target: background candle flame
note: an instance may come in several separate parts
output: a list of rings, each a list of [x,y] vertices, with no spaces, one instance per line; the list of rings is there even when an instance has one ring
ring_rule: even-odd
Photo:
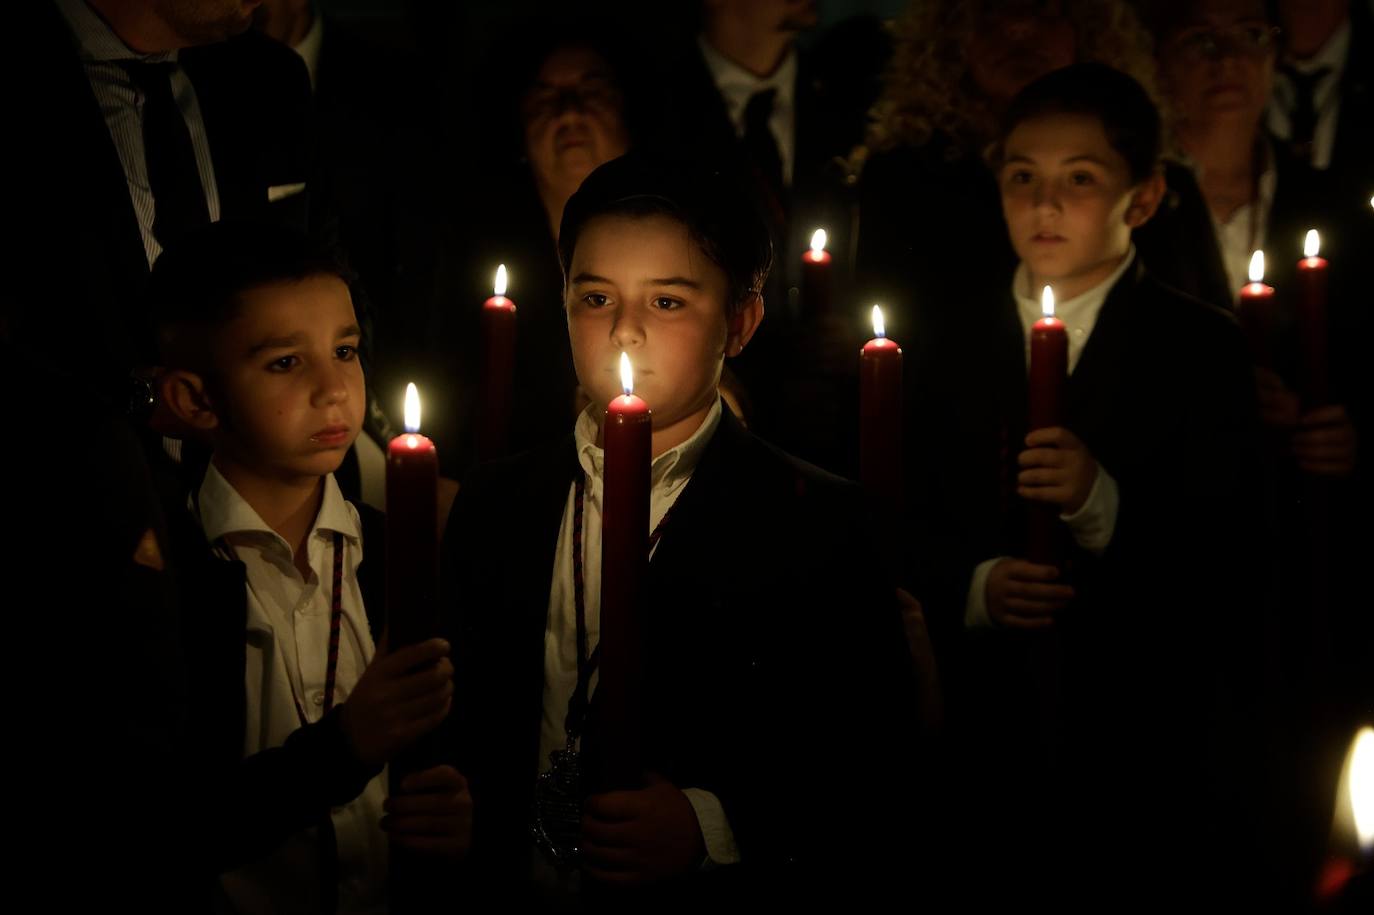
[[[1361,851],[1367,854],[1374,849],[1374,728],[1364,727],[1358,731],[1351,753],[1349,793],[1351,808],[1356,829],[1357,840]]]
[[[885,337],[885,320],[880,306],[875,304],[872,309],[871,316],[874,333],[875,337],[880,338]]]
[[[408,383],[405,394],[404,409],[404,425],[407,432],[412,433],[418,432],[420,425],[421,411],[418,391],[414,383]]]
[[[497,296],[504,296],[506,292],[508,283],[508,277],[507,270],[504,264],[499,264],[496,272],[494,282],[494,294]]]
[[[1310,229],[1306,234],[1304,242],[1304,257],[1311,258],[1318,256],[1320,248],[1320,236],[1316,229]]]
[[[1262,250],[1256,250],[1252,255],[1249,265],[1248,274],[1250,281],[1254,283],[1258,283],[1262,282],[1264,275],[1264,255]]]
[[[1042,312],[1045,317],[1054,317],[1055,313],[1055,298],[1051,286],[1045,285],[1042,291]]]
[[[627,397],[633,393],[633,372],[630,360],[627,353],[622,352],[620,359],[620,375],[624,393]]]
[[[810,244],[811,250],[818,254],[823,251],[826,245],[828,236],[824,229],[817,229],[813,234]]]

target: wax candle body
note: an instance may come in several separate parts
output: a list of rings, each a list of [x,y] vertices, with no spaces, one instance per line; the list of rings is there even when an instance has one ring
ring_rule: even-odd
[[[1256,280],[1242,287],[1238,307],[1238,314],[1254,364],[1266,368],[1272,367],[1272,360],[1270,343],[1275,317],[1274,288]]]
[[[823,249],[809,249],[803,254],[802,281],[802,298],[803,314],[811,317],[827,314],[831,306],[832,258],[829,252]]]
[[[901,460],[903,351],[896,342],[885,337],[876,337],[865,344],[860,353],[860,480],[871,495],[881,494],[895,502],[900,501],[902,486]]]
[[[603,429],[604,475],[600,625],[600,666],[593,721],[593,776],[599,790],[638,786],[642,775],[640,742],[644,636],[649,560],[649,516],[651,449],[651,412],[642,398],[629,394],[615,397],[606,410]]]
[[[477,442],[479,455],[484,461],[500,457],[507,453],[517,334],[517,313],[515,302],[499,293],[486,300],[482,309],[482,388],[480,394],[478,435]]]
[[[1065,392],[1068,369],[1068,336],[1065,324],[1056,317],[1048,316],[1036,322],[1032,329],[1029,381],[1028,425],[1031,430],[1065,425]],[[1027,558],[1032,562],[1057,565],[1062,561],[1062,522],[1058,519],[1059,507],[1050,503],[1032,502],[1028,504]]]
[[[388,448],[386,479],[387,496],[385,569],[386,599],[389,645],[393,649],[437,636],[438,570],[437,500],[438,463],[436,450],[431,440],[417,433],[405,433],[392,440]]]
[[[1327,356],[1328,325],[1327,320],[1327,261],[1316,255],[1299,260],[1297,280],[1299,292],[1298,300],[1300,335],[1302,350],[1302,373],[1300,377],[1300,391],[1304,406],[1311,408],[1329,403],[1329,380]]]

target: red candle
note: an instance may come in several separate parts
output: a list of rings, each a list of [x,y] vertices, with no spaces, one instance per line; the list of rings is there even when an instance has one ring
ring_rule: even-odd
[[[1324,405],[1329,402],[1329,381],[1327,357],[1327,281],[1328,261],[1318,256],[1320,240],[1317,230],[1308,230],[1304,245],[1305,257],[1298,262],[1299,310],[1300,335],[1303,355],[1300,389],[1304,405],[1310,408]]]
[[[507,272],[504,263],[497,268],[494,284],[494,294],[484,302],[482,309],[482,369],[477,443],[479,456],[485,460],[501,457],[507,452],[511,392],[513,383],[517,329],[517,311],[514,301],[506,297]]]
[[[803,255],[802,282],[802,299],[803,313],[809,317],[827,313],[830,309],[831,291],[832,257],[825,249],[828,234],[822,229],[817,229],[813,234],[810,247]]]
[[[405,433],[393,439],[388,446],[386,481],[386,535],[385,566],[386,606],[389,645],[391,649],[425,640],[438,634],[437,600],[438,594],[437,480],[438,476],[437,452],[431,440],[419,434],[420,404],[415,384],[408,384],[405,403]]]
[[[885,324],[880,307],[875,305],[872,311],[872,319],[875,336],[862,347],[860,358],[860,480],[871,495],[881,495],[894,502],[900,500],[902,487],[901,460],[902,396],[903,355],[900,345],[885,336]]]
[[[649,520],[652,413],[644,401],[633,394],[632,368],[627,354],[622,353],[620,369],[624,394],[613,398],[606,410],[603,424],[604,478],[600,623],[600,669],[595,702],[594,769],[598,790],[638,786],[642,777],[640,734],[644,639],[649,561]]]
[[[1269,342],[1274,322],[1274,288],[1262,283],[1264,272],[1264,258],[1262,250],[1253,252],[1249,268],[1249,283],[1241,288],[1238,309],[1239,318],[1251,353],[1252,361],[1258,366],[1271,367],[1271,362]]]
[[[1029,396],[1028,426],[1031,431],[1043,428],[1063,426],[1065,421],[1065,391],[1068,372],[1068,334],[1065,324],[1054,316],[1054,297],[1051,287],[1045,286],[1042,295],[1043,316],[1032,328],[1028,390]],[[1058,566],[1061,560],[1059,508],[1051,503],[1033,502],[1028,507],[1027,558],[1032,562]]]

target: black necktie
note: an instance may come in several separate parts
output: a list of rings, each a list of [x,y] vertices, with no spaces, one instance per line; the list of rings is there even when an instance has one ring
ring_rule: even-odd
[[[147,174],[154,199],[153,235],[164,249],[187,233],[209,222],[208,210],[189,129],[172,93],[171,77],[176,64],[168,62],[155,63],[127,62],[125,68],[143,96],[142,129]]]
[[[1330,68],[1321,68],[1305,73],[1286,65],[1282,70],[1294,87],[1295,101],[1291,116],[1291,126],[1289,144],[1294,155],[1302,161],[1310,163],[1312,157],[1317,117],[1315,94],[1317,86],[1330,72]]]
[[[782,160],[777,143],[769,124],[777,91],[775,88],[758,92],[750,97],[745,109],[743,142],[745,151],[761,192],[770,210],[776,209],[780,215],[784,208]]]

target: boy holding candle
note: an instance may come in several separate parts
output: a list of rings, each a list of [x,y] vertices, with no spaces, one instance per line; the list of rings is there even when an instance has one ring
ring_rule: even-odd
[[[990,848],[988,860],[1027,880],[1015,893],[1062,900],[1151,873],[1143,891],[1154,893],[1225,872],[1231,838],[1203,865],[1221,800],[1213,785],[1233,724],[1234,660],[1251,650],[1262,625],[1253,588],[1261,491],[1256,463],[1256,407],[1243,339],[1230,315],[1156,282],[1132,246],[1131,232],[1151,217],[1162,195],[1160,117],[1141,85],[1103,65],[1079,64],[1039,78],[1012,102],[992,155],[1010,239],[1020,259],[1008,298],[969,308],[958,339],[931,344],[917,411],[923,436],[941,444],[918,453],[914,480],[924,485],[924,540],[938,560],[925,571],[925,596],[933,616],[943,616],[960,658],[950,701],[959,714],[963,773],[972,799],[1012,827],[1005,856]],[[1064,425],[1030,427],[1027,357],[1045,286],[1051,286],[1067,335],[1069,377],[1064,382]],[[1053,506],[1063,524],[1061,565],[1027,561],[1027,513],[1036,504]],[[1232,787],[1246,783],[1247,772],[1230,770]]]
[[[459,656],[455,713],[475,804],[472,887],[479,896],[518,886],[547,905],[580,893],[632,892],[649,906],[703,906],[721,893],[761,899],[838,879],[883,877],[883,858],[906,846],[889,838],[925,826],[904,821],[903,785],[919,777],[907,737],[913,688],[897,604],[872,547],[856,489],[773,449],[746,432],[721,402],[718,387],[724,359],[743,350],[764,315],[760,291],[772,257],[766,227],[722,177],[674,171],[629,156],[601,166],[568,202],[559,236],[571,344],[579,381],[593,400],[570,435],[554,446],[481,469],[460,491],[444,543],[446,606],[456,613]],[[603,412],[623,390],[617,367],[624,353],[633,365],[634,391],[652,409],[648,587],[643,645],[643,778],[636,786],[586,796],[569,760],[580,753],[584,720],[596,718],[601,579],[619,571],[602,565]]]
[[[185,653],[197,673],[200,707],[194,718],[195,765],[207,771],[206,876],[217,875],[220,900],[234,911],[378,911],[385,906],[386,843],[457,859],[466,849],[471,815],[465,780],[449,765],[411,775],[402,794],[388,799],[383,767],[397,752],[440,725],[451,705],[452,671],[447,644],[438,639],[390,652],[376,648],[385,620],[374,571],[380,572],[381,520],[344,500],[332,475],[361,427],[364,377],[357,356],[360,333],[345,273],[336,261],[284,230],[220,222],[161,255],[149,290],[163,364],[160,397],[187,432],[210,444],[212,457],[196,490],[169,495],[174,559],[185,607]]]

